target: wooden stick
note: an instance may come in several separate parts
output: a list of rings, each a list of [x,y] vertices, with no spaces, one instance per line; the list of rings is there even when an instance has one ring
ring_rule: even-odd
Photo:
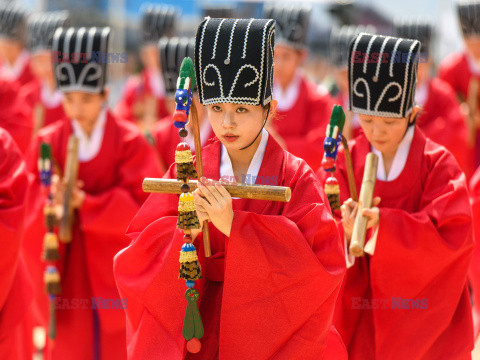
[[[222,186],[229,192],[232,197],[261,200],[287,202],[291,199],[291,189],[288,187],[261,185],[248,185],[233,184]],[[145,178],[142,187],[144,192],[153,193],[180,194],[182,193],[181,188],[182,182],[174,179]],[[196,180],[191,180],[189,184],[191,191],[195,191],[198,183]]]
[[[59,227],[59,238],[62,242],[69,243],[72,239],[72,229],[74,218],[74,210],[71,204],[71,198],[73,190],[76,185],[78,177],[78,169],[79,165],[78,158],[78,138],[73,135],[71,135],[69,139],[65,168],[65,176],[63,180],[66,185],[65,195],[63,203],[63,212]]]
[[[348,143],[345,137],[343,135],[342,137],[342,144],[344,148],[345,157],[346,161],[346,166],[348,182],[349,188],[350,196],[354,201],[358,201],[358,197],[356,189],[355,179],[352,161],[351,154],[349,150]]]
[[[356,257],[364,256],[364,247],[368,218],[362,215],[362,210],[372,206],[373,196],[376,180],[378,161],[378,157],[373,153],[369,153],[367,156],[360,194],[358,205],[357,214],[355,219],[349,251]]]
[[[197,168],[198,178],[203,177],[203,165],[202,150],[200,134],[200,130],[198,116],[194,100],[192,98],[191,109],[191,114],[192,126],[194,138],[195,152]],[[205,257],[211,257],[211,252],[208,224],[207,220],[203,222],[202,228],[204,248]]]

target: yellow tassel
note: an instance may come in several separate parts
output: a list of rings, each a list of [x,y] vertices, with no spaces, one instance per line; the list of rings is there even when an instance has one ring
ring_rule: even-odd
[[[193,229],[200,229],[200,224],[196,213],[196,209],[192,193],[187,192],[180,195],[179,201],[178,212],[177,228],[186,230]]]
[[[55,261],[59,259],[60,258],[58,250],[59,244],[58,239],[56,234],[52,232],[47,232],[44,237],[43,245],[42,258],[43,261]]]

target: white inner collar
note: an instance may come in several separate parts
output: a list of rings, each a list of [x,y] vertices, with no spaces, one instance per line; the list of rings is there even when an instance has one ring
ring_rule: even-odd
[[[273,98],[278,100],[277,110],[282,111],[287,111],[291,109],[294,105],[299,95],[300,85],[302,77],[299,70],[297,70],[291,82],[285,90],[282,88],[278,82],[274,82],[273,89]]]
[[[402,172],[406,164],[406,163],[414,134],[415,126],[410,126],[401,142],[398,147],[394,157],[394,159],[389,173],[387,177],[384,165],[382,153],[376,149],[371,145],[372,151],[379,157],[377,172],[377,179],[383,181],[392,181],[396,179]]]
[[[269,134],[263,127],[261,134],[261,140],[259,145],[253,157],[248,169],[247,173],[242,180],[243,183],[250,185],[255,184],[265,153],[269,135]],[[232,182],[236,182],[230,157],[227,150],[222,143],[221,150],[221,157],[220,174],[221,178]]]
[[[12,77],[16,79],[20,77],[28,63],[30,57],[28,51],[24,49],[25,50],[22,50],[17,58],[16,62],[12,65],[5,61],[2,64],[6,71],[6,76]]]
[[[78,158],[80,162],[86,162],[92,160],[99,152],[102,144],[106,121],[107,119],[106,112],[107,112],[105,107],[100,113],[95,123],[94,128],[90,137],[85,133],[80,125],[77,120],[73,119],[71,123],[74,131],[75,136],[79,138],[79,149]]]
[[[165,96],[165,89],[163,77],[160,71],[147,71],[147,76],[150,87],[151,90],[153,95],[157,98],[161,98]]]

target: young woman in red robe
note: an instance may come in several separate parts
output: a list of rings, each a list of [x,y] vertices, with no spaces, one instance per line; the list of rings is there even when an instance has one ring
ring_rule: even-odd
[[[324,135],[327,124],[328,124],[333,103],[328,91],[309,81],[302,72],[300,68],[307,55],[305,48],[310,14],[310,9],[303,7],[274,6],[265,6],[263,17],[274,19],[277,23],[275,50],[274,82],[273,95],[279,102],[275,118],[269,129],[274,137],[281,143],[283,147],[294,155],[304,159],[313,169],[317,169],[320,165],[323,153],[323,137],[318,139],[317,134]]]
[[[351,109],[360,116],[360,123],[364,133],[350,143],[356,187],[359,194],[367,155],[371,151],[379,156],[373,208],[363,210],[363,215],[367,217],[370,230],[365,247],[366,256],[357,258],[348,255],[346,276],[336,308],[335,323],[348,349],[349,359],[470,359],[473,346],[472,318],[466,278],[473,248],[471,212],[465,176],[452,155],[443,147],[428,139],[414,123],[420,107],[414,107],[414,93],[420,43],[414,40],[363,34],[357,36],[351,44],[349,65]],[[343,150],[338,154],[336,177],[339,183],[342,206],[339,227],[348,243],[351,238],[358,204],[350,198]],[[383,52],[389,55],[389,62],[368,61],[370,54]]]
[[[196,69],[200,100],[206,107],[211,125],[218,138],[203,149],[204,176],[194,196],[199,220],[209,220],[212,257],[204,258],[201,232],[194,231],[192,236],[199,252],[199,258],[204,275],[194,286],[200,293],[200,310],[205,329],[200,351],[195,354],[187,353],[182,333],[182,326],[186,303],[184,299],[185,283],[177,278],[179,268],[178,257],[184,234],[176,228],[178,203],[178,195],[151,195],[127,230],[133,242],[115,257],[114,271],[121,296],[129,299],[127,313],[127,336],[129,359],[159,358],[172,359],[316,359],[328,354],[328,358],[345,359],[345,349],[331,323],[336,296],[343,276],[345,264],[342,246],[324,194],[310,167],[302,160],[285,151],[263,127],[278,105],[272,98],[272,73],[274,21],[259,19],[206,19],[198,28],[196,47]],[[287,186],[293,191],[289,203],[233,199],[221,184],[213,185],[210,179]],[[172,166],[167,176],[174,177],[176,168]]]
[[[39,143],[46,142],[51,145],[54,164],[64,174],[68,140],[73,134],[79,138],[79,164],[78,181],[72,192],[71,203],[76,215],[72,240],[68,245],[61,244],[59,267],[62,291],[59,297],[55,299],[57,334],[55,341],[47,342],[47,354],[53,359],[126,359],[125,342],[125,319],[122,308],[126,306],[118,294],[113,275],[113,256],[129,243],[125,234],[127,226],[146,198],[141,187],[143,178],[160,175],[154,152],[133,124],[128,123],[113,116],[105,106],[109,90],[105,88],[106,64],[65,62],[56,64],[57,86],[64,94],[64,107],[67,117],[41,130],[33,143],[27,158],[27,164],[32,176],[29,228],[24,241],[24,249],[34,283],[39,321],[46,327],[48,304],[42,278],[44,264],[40,260],[42,240],[46,230],[43,224],[43,205],[45,200],[40,188],[37,163]],[[69,49],[79,48],[87,54],[90,50],[84,46],[91,43],[93,51],[106,52],[109,36],[109,28],[81,28],[76,30],[63,28],[56,31],[54,38],[54,51],[71,54]],[[59,206],[63,203],[65,188],[63,182],[56,180],[52,189]],[[93,67],[99,72],[94,79],[80,75]],[[63,76],[62,69],[69,76]]]
[[[468,113],[472,111],[467,104],[469,97],[469,90],[472,82],[480,82],[480,3],[473,1],[467,2],[457,2],[457,7],[465,48],[463,51],[454,53],[445,58],[440,65],[439,70],[439,77],[450,85],[456,93],[467,116],[472,116]],[[474,123],[473,127],[469,128],[468,139],[469,149],[468,153],[471,163],[470,170],[470,176],[480,164],[480,111],[473,115]],[[477,107],[480,105],[480,91],[477,91],[476,97]]]
[[[431,43],[435,34],[430,23],[422,21],[403,20],[396,22],[397,36],[404,38],[415,39],[421,42],[421,54],[418,66],[417,77],[417,85],[415,95],[415,103],[423,108],[417,119],[417,125],[427,137],[439,144],[444,146],[452,153],[462,169],[465,173],[468,181],[473,173],[473,165],[471,148],[467,144],[468,133],[466,120],[455,93],[449,84],[440,78],[430,76],[431,72]]]
[[[21,243],[21,237],[24,229],[25,213],[28,190],[28,182],[27,173],[23,157],[14,141],[7,131],[0,127],[0,239],[2,248],[0,266],[0,358],[7,360],[27,360],[32,358],[32,336],[27,313],[32,301],[32,291],[30,281],[20,249]]]

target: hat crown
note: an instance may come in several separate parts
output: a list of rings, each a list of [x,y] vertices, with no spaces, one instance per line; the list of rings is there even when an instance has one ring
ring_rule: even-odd
[[[330,53],[330,57],[332,64],[338,67],[345,67],[348,65],[349,53],[349,48],[351,43],[355,36],[363,32],[374,34],[376,33],[376,28],[372,25],[357,25],[346,25],[339,27],[334,27],[331,32],[329,49]]]
[[[46,12],[33,15],[27,20],[27,48],[32,52],[40,50],[51,50],[52,44],[53,36],[57,28],[63,27],[67,27],[69,23],[69,15],[68,11],[59,11],[55,12]]]
[[[156,43],[161,38],[165,36],[172,36],[175,28],[176,16],[174,7],[166,5],[159,5],[147,4],[142,7],[142,24],[143,40],[146,42],[152,42]]]
[[[70,91],[81,91],[93,93],[99,93],[103,91],[106,83],[107,60],[110,31],[109,27],[98,28],[96,27],[76,29],[72,27],[70,28],[58,28],[54,34],[52,49],[54,53],[54,71],[58,90],[65,92]]]
[[[272,97],[273,73],[273,62],[275,21],[270,19],[220,19],[206,18],[200,25],[197,31],[195,51],[195,63],[196,73],[199,89],[200,101],[205,105],[217,103],[234,103],[256,105],[264,105],[271,101]]]
[[[266,19],[272,19],[276,21],[276,35],[278,43],[285,43],[293,47],[299,48],[303,48],[306,44],[309,21],[311,11],[310,7],[294,5],[296,6],[290,6],[266,5],[263,12],[263,17]]]
[[[169,95],[174,95],[177,88],[177,82],[182,62],[186,56],[194,59],[195,38],[180,37],[167,38],[165,37],[159,40],[159,48],[161,68],[165,86],[166,93]]]
[[[11,39],[23,42],[25,37],[25,29],[27,17],[28,14],[26,10],[18,5],[10,3],[8,4],[0,5],[0,35],[5,37]]]
[[[416,76],[419,57],[420,41],[407,39],[361,33],[355,37],[350,46],[349,71],[349,83],[350,107],[354,112],[376,116],[400,118],[406,117],[411,111],[413,107],[416,81]]]
[[[408,39],[414,39],[420,41],[422,45],[420,50],[423,52],[430,52],[430,46],[433,33],[433,28],[431,23],[426,20],[420,19],[409,19],[407,20],[399,20],[395,22],[395,26],[396,32],[398,37]]]

